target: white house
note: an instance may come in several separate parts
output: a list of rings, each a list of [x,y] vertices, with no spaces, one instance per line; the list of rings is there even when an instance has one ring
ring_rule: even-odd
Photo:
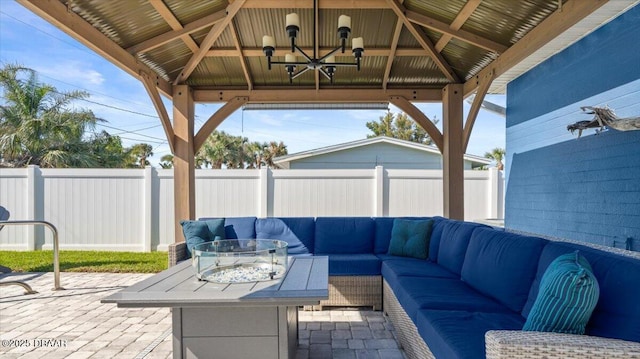
[[[316,149],[274,158],[274,164],[280,168],[287,169],[371,169],[377,166],[382,166],[388,169],[443,169],[442,156],[437,147],[388,137],[379,136]],[[464,159],[464,170],[471,169],[489,165],[492,161],[482,157],[465,154]]]

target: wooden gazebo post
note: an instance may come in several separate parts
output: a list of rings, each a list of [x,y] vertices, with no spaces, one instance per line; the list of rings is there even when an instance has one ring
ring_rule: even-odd
[[[190,87],[186,85],[174,85],[173,99],[174,143],[174,185],[175,227],[175,241],[178,242],[182,240],[183,236],[180,224],[180,220],[191,219],[195,219],[195,164],[194,141],[194,118],[195,108],[192,91]]]
[[[443,157],[443,202],[444,216],[448,218],[464,220],[464,177],[463,156],[464,152],[463,147],[463,84],[450,84],[444,87],[442,99],[443,109],[443,147],[442,151]]]

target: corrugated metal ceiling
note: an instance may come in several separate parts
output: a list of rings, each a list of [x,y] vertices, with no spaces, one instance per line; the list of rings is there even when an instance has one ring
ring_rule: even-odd
[[[338,57],[338,61],[354,62],[350,47],[351,38],[363,36],[365,49],[361,72],[352,68],[338,67],[334,85],[369,88],[382,87],[390,48],[398,18],[391,9],[358,9],[319,9],[319,48],[332,48],[338,45],[337,20],[342,13],[352,17],[352,30],[345,55]],[[267,62],[261,50],[263,34],[275,37],[277,49],[273,61],[283,61],[285,53],[290,52],[290,43],[285,30],[285,16],[293,11],[300,15],[301,27],[297,42],[300,47],[312,49],[314,37],[312,9],[268,8],[242,8],[232,21],[238,34],[249,76],[254,87],[290,87],[286,71],[279,65],[268,71]],[[125,50],[173,30],[148,0],[71,0],[68,7]],[[463,30],[507,46],[516,42],[553,12],[558,6],[558,0],[483,0],[462,27]],[[214,42],[212,56],[207,54],[185,82],[195,87],[201,86],[225,88],[249,87],[229,26]],[[412,53],[394,57],[388,81],[388,87],[441,87],[449,82],[418,42],[404,26],[399,37],[398,48]],[[194,53],[179,37],[168,42],[135,55],[167,81],[173,81]],[[442,56],[463,81],[471,78],[498,56],[493,52],[454,38],[442,49]],[[164,4],[183,27],[206,16],[225,10],[229,4],[226,0],[162,0]],[[463,0],[406,0],[403,5],[409,10],[445,23],[452,23],[467,1]],[[312,70],[293,81],[295,86],[315,86],[315,77]],[[199,46],[211,29],[209,26],[188,34]],[[434,45],[443,35],[439,32],[416,25]],[[320,86],[330,85],[323,75]]]

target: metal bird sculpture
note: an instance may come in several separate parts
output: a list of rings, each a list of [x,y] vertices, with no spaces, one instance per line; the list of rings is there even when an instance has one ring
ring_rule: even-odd
[[[567,126],[567,130],[573,134],[574,131],[578,131],[578,138],[580,138],[583,130],[591,128],[596,128],[596,135],[606,127],[621,131],[640,130],[640,117],[618,118],[611,109],[606,106],[604,107],[599,107],[585,106],[580,109],[586,114],[591,114],[595,117],[589,121],[579,121]]]

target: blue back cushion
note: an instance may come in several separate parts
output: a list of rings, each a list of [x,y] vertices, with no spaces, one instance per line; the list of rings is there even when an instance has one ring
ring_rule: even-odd
[[[318,217],[316,220],[315,233],[314,254],[356,254],[373,253],[373,249],[375,225],[373,219],[368,217]]]
[[[546,242],[544,239],[524,236],[512,233],[486,228],[478,228],[473,232],[462,268],[462,279],[478,291],[499,301],[513,311],[520,312],[528,298],[531,286],[536,275],[540,254]]]
[[[437,262],[437,259],[439,250],[440,242],[444,226],[451,220],[438,216],[436,216],[432,218],[434,221],[431,235],[429,253],[429,260],[433,262]]]
[[[225,239],[255,239],[256,237],[255,225],[256,217],[232,217],[228,218],[225,218]],[[211,217],[203,217],[198,220],[203,220],[212,219]]]
[[[592,314],[586,329],[586,335],[600,336],[640,342],[640,285],[640,259],[631,258],[572,243],[550,241],[541,252],[536,278],[532,286],[528,300],[522,312],[523,316],[527,317],[538,294],[540,281],[546,269],[554,259],[561,255],[579,250],[581,255],[585,257],[591,266],[600,288],[600,295],[599,300]]]
[[[260,218],[255,221],[256,234],[256,238],[261,239],[278,239],[288,242],[288,254],[303,254],[310,253],[309,248],[313,248],[313,239],[315,228],[315,222],[313,217],[301,217],[297,218]]]
[[[438,252],[437,263],[454,273],[460,274],[462,266],[472,232],[479,227],[488,227],[481,224],[451,220],[447,220],[442,227]]]

